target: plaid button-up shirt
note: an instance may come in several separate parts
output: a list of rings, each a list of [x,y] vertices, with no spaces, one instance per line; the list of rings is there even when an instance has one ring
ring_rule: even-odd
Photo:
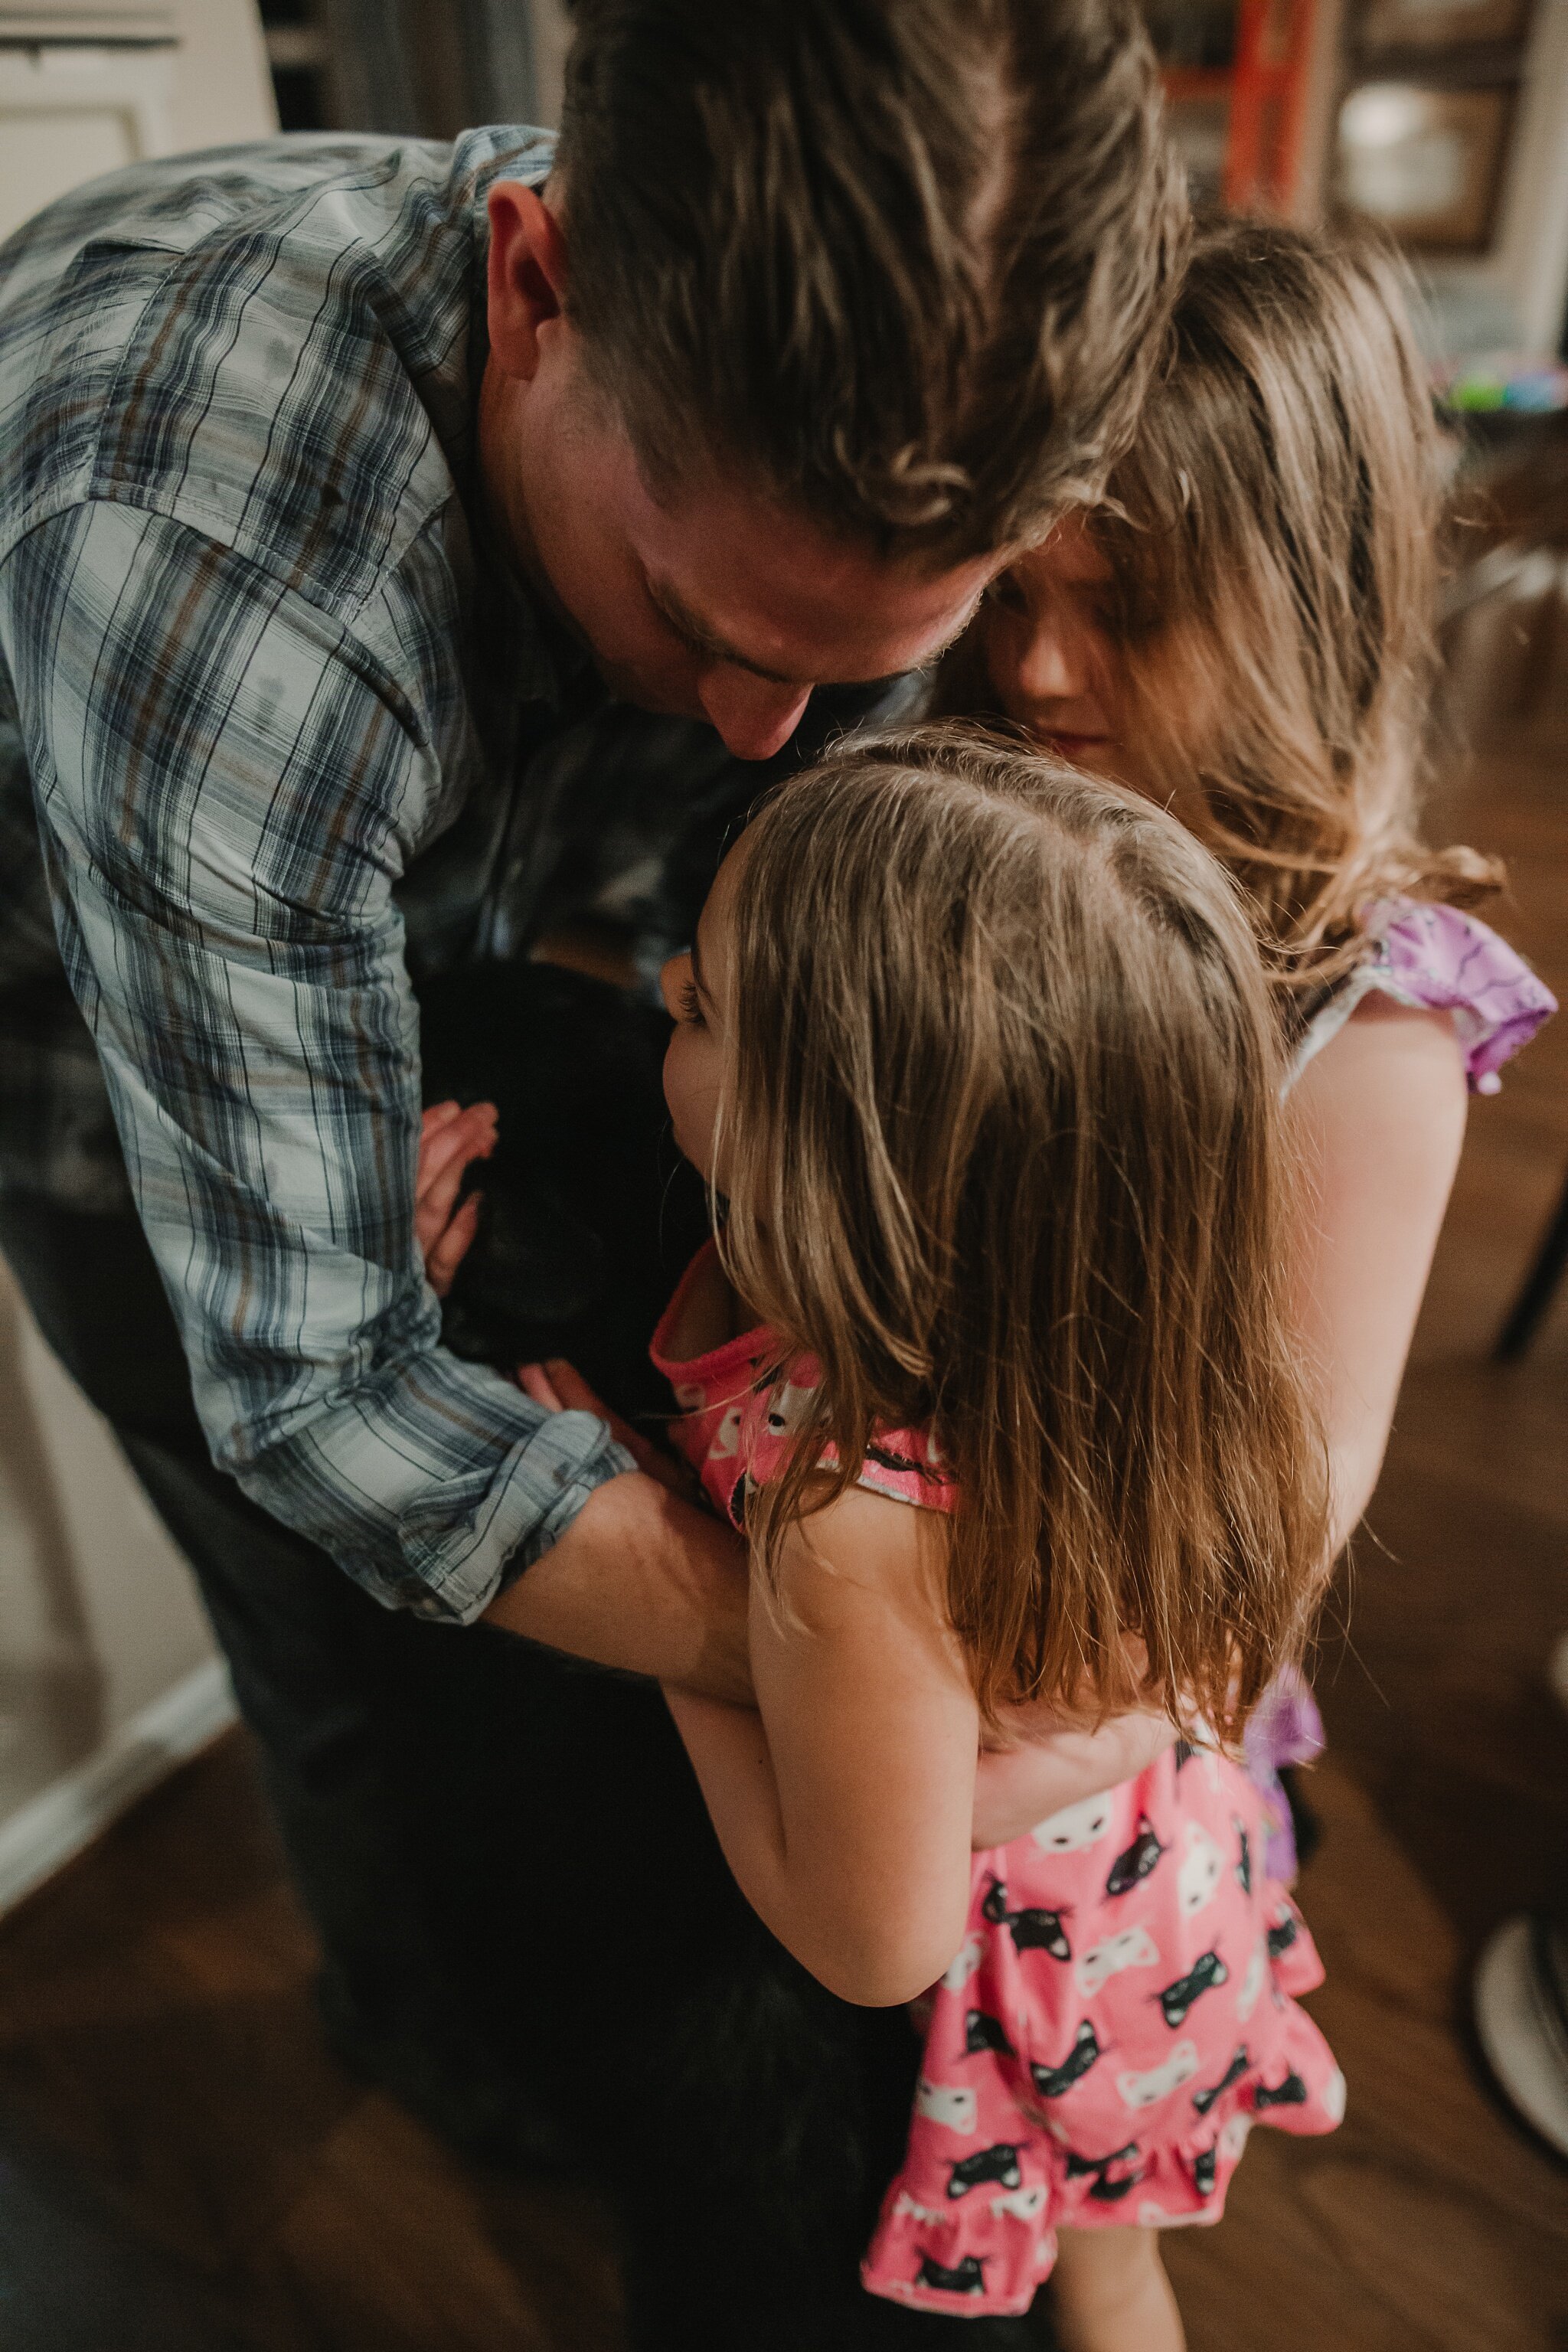
[[[292,140],[134,168],[56,204],[0,248],[0,1179],[84,1210],[136,1204],[176,1311],[214,1457],[275,1516],[314,1538],[384,1602],[466,1622],[627,1460],[592,1416],[545,1416],[500,1376],[447,1354],[412,1235],[420,1051],[408,970],[515,950],[574,827],[602,841],[633,813],[716,790],[725,760],[710,731],[608,704],[587,662],[488,544],[475,476],[475,406],[484,350],[485,195],[497,176],[543,177],[550,142],[529,131],[479,130],[448,146],[384,140]]]

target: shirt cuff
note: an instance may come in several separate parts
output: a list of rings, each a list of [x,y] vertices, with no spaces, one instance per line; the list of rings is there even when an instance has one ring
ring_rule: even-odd
[[[517,1450],[492,1490],[492,1505],[462,1561],[426,1564],[424,1593],[410,1602],[414,1614],[468,1625],[482,1615],[493,1600],[563,1535],[598,1486],[637,1467],[634,1459],[597,1417],[583,1411],[549,1413]]]

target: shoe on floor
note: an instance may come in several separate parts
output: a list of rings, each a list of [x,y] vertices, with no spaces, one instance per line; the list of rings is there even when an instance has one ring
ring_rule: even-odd
[[[1568,1936],[1542,1913],[1511,1917],[1494,1932],[1478,1964],[1472,1990],[1479,2040],[1489,2068],[1512,2106],[1552,2147],[1568,2158]]]
[[[1561,1706],[1568,1714],[1568,1633],[1564,1633],[1557,1640],[1549,1654],[1547,1671],[1548,1684]]]

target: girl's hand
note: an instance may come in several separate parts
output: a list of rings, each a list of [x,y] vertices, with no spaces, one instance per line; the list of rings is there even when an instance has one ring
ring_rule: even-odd
[[[497,1114],[494,1105],[487,1102],[462,1108],[454,1100],[427,1108],[423,1117],[416,1187],[416,1234],[430,1285],[439,1297],[447,1297],[457,1271],[475,1235],[483,1195],[473,1191],[458,1205],[465,1171],[476,1160],[489,1159],[497,1142]]]
[[[630,1453],[637,1467],[671,1492],[689,1501],[696,1499],[700,1487],[690,1467],[643,1436],[603,1402],[571,1364],[562,1360],[549,1360],[546,1363],[521,1366],[516,1382],[531,1400],[550,1412],[584,1411],[595,1415],[609,1426],[612,1435]]]

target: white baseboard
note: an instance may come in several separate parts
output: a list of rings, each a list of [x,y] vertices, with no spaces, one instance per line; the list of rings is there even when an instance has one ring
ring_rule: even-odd
[[[93,1841],[142,1795],[237,1719],[226,1665],[215,1658],[195,1668],[119,1729],[95,1754],[48,1786],[0,1825],[0,1914],[16,1906]]]

